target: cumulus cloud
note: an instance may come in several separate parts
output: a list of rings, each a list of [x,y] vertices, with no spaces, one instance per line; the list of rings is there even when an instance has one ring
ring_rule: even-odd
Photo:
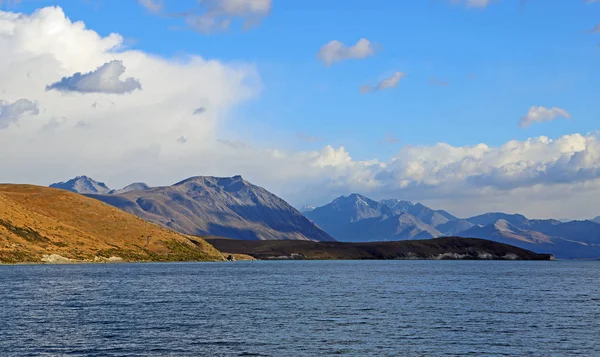
[[[177,163],[183,160],[200,163],[187,170],[180,166],[166,182],[174,178],[211,172],[211,168],[203,169],[198,157],[221,159],[216,140],[218,131],[234,107],[258,93],[260,85],[254,66],[242,63],[228,64],[215,60],[208,60],[196,55],[180,56],[176,59],[164,58],[137,50],[122,50],[123,38],[117,34],[101,36],[81,23],[70,21],[60,7],[48,7],[29,14],[19,14],[0,11],[0,87],[10,101],[2,104],[2,126],[19,121],[19,125],[10,125],[0,132],[0,167],[10,167],[12,170],[0,170],[0,181],[45,184],[84,172],[118,182],[117,186],[137,171],[152,178],[154,168]],[[125,92],[129,87],[115,84],[115,70],[122,63],[127,66],[127,77],[136,78],[145,88],[132,95],[111,96],[109,101],[101,92]],[[55,87],[75,89],[82,92],[97,91],[101,93],[82,96],[63,95],[59,90],[45,90],[47,84],[64,77],[81,79],[60,81]],[[41,129],[55,118],[70,118],[50,135]],[[85,73],[94,68],[101,68],[93,72],[97,78],[86,83],[86,73],[74,78],[73,73]],[[193,113],[199,102],[205,110],[200,121]],[[39,116],[34,120],[19,120],[37,112],[39,107]],[[181,146],[176,139],[183,136],[189,141]],[[32,77],[23,80],[28,71]],[[98,82],[98,76],[108,80]],[[225,173],[212,167],[213,172]],[[27,101],[14,101],[27,97]]]
[[[18,122],[22,118],[26,116],[37,115],[39,114],[39,112],[37,104],[29,100],[25,99],[20,99],[12,103],[0,100],[0,129],[4,129],[11,125]]]
[[[552,121],[560,117],[571,119],[572,115],[565,110],[557,107],[548,108],[541,106],[532,106],[529,110],[527,114],[520,119],[519,123],[519,127],[526,128],[530,126],[536,122],[543,122]]]
[[[385,78],[376,85],[374,87],[370,85],[363,85],[360,89],[361,93],[368,93],[396,87],[400,81],[406,74],[402,72],[396,72],[389,77]]]
[[[327,66],[329,66],[336,62],[349,59],[362,59],[376,55],[376,50],[374,44],[362,37],[355,45],[349,46],[344,45],[342,42],[335,40],[328,43],[322,47],[318,53],[318,58]]]
[[[124,80],[120,79],[121,75],[125,73],[126,68],[121,60],[114,60],[104,64],[93,71],[84,74],[80,73],[76,73],[69,77],[64,77],[59,81],[47,86],[45,90],[55,90],[63,92],[96,93],[119,94],[123,94],[131,92],[137,89],[141,89],[140,81],[131,77]]]

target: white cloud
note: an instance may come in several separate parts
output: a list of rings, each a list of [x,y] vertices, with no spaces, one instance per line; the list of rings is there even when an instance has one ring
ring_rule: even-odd
[[[243,26],[247,29],[257,24],[266,16],[270,13],[272,6],[272,0],[198,0],[200,8],[200,12],[189,12],[185,14],[187,24],[197,31],[208,34],[225,30],[231,26],[235,19],[241,19],[243,22]]]
[[[336,62],[349,59],[362,59],[376,55],[375,45],[365,38],[361,38],[354,46],[345,46],[342,42],[335,40],[328,43],[322,47],[318,53],[318,57],[327,67]]]
[[[572,115],[565,110],[557,107],[548,108],[541,106],[532,106],[529,110],[527,114],[520,119],[519,123],[519,127],[526,128],[530,126],[536,122],[543,122],[552,121],[560,117],[571,119]]]
[[[376,86],[364,85],[360,88],[361,93],[368,93],[396,87],[400,81],[406,74],[402,72],[395,72],[395,73],[379,82]]]
[[[36,103],[26,99],[20,99],[12,103],[5,101],[0,100],[0,129],[5,129],[10,125],[18,122],[22,118],[26,116],[36,115],[39,114],[39,111]]]
[[[131,92],[137,89],[142,89],[140,82],[134,78],[127,78],[123,80],[120,79],[121,75],[125,73],[126,69],[121,60],[114,60],[104,64],[93,71],[84,74],[76,73],[69,77],[64,77],[59,81],[47,86],[45,90],[55,90],[63,92],[98,93],[119,94],[123,94]]]
[[[44,184],[84,172],[119,182],[143,175],[150,179],[154,175],[151,168],[181,160],[195,161],[206,153],[205,161],[209,159],[215,147],[221,147],[216,141],[217,129],[222,125],[233,107],[256,94],[261,87],[254,66],[243,64],[231,65],[193,55],[167,59],[135,50],[122,50],[122,36],[115,34],[103,37],[85,27],[83,23],[70,21],[59,7],[48,7],[28,15],[0,11],[0,93],[5,93],[3,105],[13,105],[3,109],[2,123],[13,123],[21,117],[15,114],[26,112],[33,114],[33,106],[25,106],[18,99],[25,98],[39,108],[37,120],[20,120],[18,126],[12,124],[0,132],[0,167],[10,167],[12,170],[0,170],[0,181]],[[137,78],[145,89],[129,95],[110,96],[100,93],[73,96],[53,90],[45,91],[48,83],[102,66],[112,61],[120,61],[127,66],[127,77]],[[174,176],[208,173],[201,166],[191,165],[191,170],[179,171]],[[109,75],[108,88],[104,82],[99,84],[103,91],[114,91],[114,75]],[[90,86],[76,82],[75,89],[86,91]],[[51,118],[69,118],[59,126]],[[205,110],[201,116],[194,115],[200,104]],[[189,141],[181,146],[176,139],[183,136]],[[41,129],[49,125],[55,129],[51,131]]]
[[[287,195],[303,204],[321,204],[337,195],[357,191],[377,198],[394,197],[435,203],[438,207],[450,209],[461,215],[474,214],[494,210],[525,213],[537,217],[549,216],[586,217],[597,210],[595,202],[600,195],[600,139],[598,134],[581,135],[575,134],[561,137],[555,140],[544,137],[534,138],[523,141],[511,141],[499,147],[493,147],[483,144],[459,147],[441,143],[430,146],[405,146],[387,162],[371,161],[354,161],[343,148],[337,149],[329,147],[311,157],[304,153],[302,159],[309,162],[295,164],[305,170],[293,173],[305,183],[304,189]],[[318,188],[323,196],[312,201],[306,199]],[[307,166],[317,171],[312,181]],[[544,207],[539,204],[548,200],[555,200]],[[297,154],[294,160],[300,159]]]

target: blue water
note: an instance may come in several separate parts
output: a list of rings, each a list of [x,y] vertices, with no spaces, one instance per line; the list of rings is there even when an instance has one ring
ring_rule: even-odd
[[[382,356],[390,355],[427,356],[480,355],[493,356],[600,356],[600,262],[378,261],[284,261],[221,263],[0,266],[0,356],[306,356],[329,355]]]

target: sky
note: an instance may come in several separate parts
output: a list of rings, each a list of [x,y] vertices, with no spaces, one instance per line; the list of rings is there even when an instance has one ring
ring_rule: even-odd
[[[421,1],[355,0],[339,1],[227,0],[64,0],[0,0],[0,182],[46,185],[85,174],[115,189],[140,180],[154,186],[171,184],[196,175],[240,176],[277,194],[296,207],[325,204],[338,196],[358,192],[375,199],[391,198],[406,199],[466,216],[492,211],[519,212],[533,218],[590,218],[600,215],[600,44],[600,0],[425,0]]]

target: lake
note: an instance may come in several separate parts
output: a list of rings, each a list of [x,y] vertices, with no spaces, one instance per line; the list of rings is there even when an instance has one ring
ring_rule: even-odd
[[[329,355],[383,356],[390,355],[427,356],[480,355],[493,356],[600,356],[600,262],[566,261],[541,262],[441,261],[261,261],[257,262],[216,263],[47,265],[0,266],[0,356],[306,356]]]

